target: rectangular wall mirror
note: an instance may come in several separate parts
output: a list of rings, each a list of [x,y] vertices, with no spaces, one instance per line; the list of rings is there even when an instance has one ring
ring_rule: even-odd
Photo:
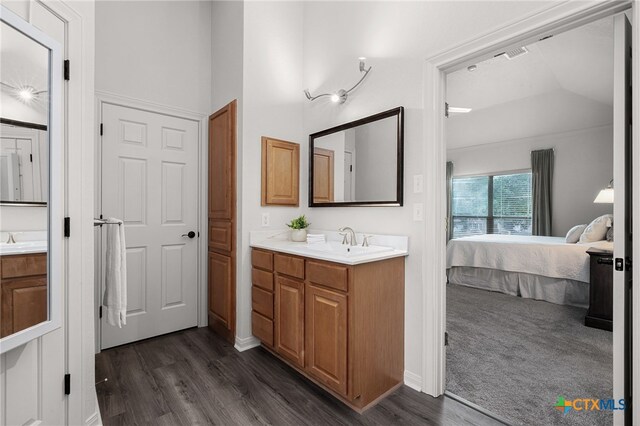
[[[7,9],[0,5],[0,142],[0,354],[8,351],[55,329],[60,327],[62,233],[61,196],[61,118],[62,52],[60,44]]]
[[[380,113],[315,133],[310,135],[309,184],[309,207],[364,206],[403,206],[403,154],[404,110],[402,106]]]

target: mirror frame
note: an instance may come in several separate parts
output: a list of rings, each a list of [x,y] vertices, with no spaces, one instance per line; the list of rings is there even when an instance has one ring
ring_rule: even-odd
[[[392,109],[324,130],[309,135],[309,207],[355,207],[374,206],[378,207],[399,206],[403,206],[404,176],[404,107],[400,106]],[[396,200],[374,201],[356,201],[338,202],[318,203],[314,202],[313,186],[314,166],[314,145],[315,139],[335,133],[394,116],[397,116],[397,165]]]
[[[62,93],[63,65],[62,46],[50,36],[36,28],[5,7],[0,4],[0,20],[17,31],[49,50],[49,100],[48,121],[47,125],[49,133],[49,197],[47,201],[48,213],[47,231],[48,235],[47,262],[48,308],[48,320],[0,339],[0,353],[4,353],[57,329],[61,327],[62,323],[63,244],[63,194],[62,190],[63,168],[62,144],[63,140],[62,115],[63,104]],[[8,206],[17,204],[4,204]]]
[[[5,124],[17,127],[39,130],[46,131],[48,130],[47,126],[39,124],[27,122],[4,118],[0,117],[0,125]],[[0,199],[0,206],[6,205],[7,206],[39,206],[46,207],[48,202],[36,201],[4,201]]]

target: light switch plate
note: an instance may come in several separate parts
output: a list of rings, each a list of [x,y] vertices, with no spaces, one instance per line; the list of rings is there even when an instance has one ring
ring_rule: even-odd
[[[413,192],[416,193],[422,193],[423,191],[423,175],[414,175],[413,178],[413,188],[414,186]]]
[[[413,206],[413,217],[414,221],[423,221],[423,204],[421,203],[415,203]]]
[[[270,223],[270,217],[269,213],[262,213],[261,218],[261,226],[264,227],[268,227]]]

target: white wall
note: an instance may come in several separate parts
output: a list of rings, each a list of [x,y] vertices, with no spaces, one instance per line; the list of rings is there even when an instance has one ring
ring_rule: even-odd
[[[249,239],[249,231],[261,228],[261,216],[264,211],[270,214],[270,229],[280,229],[293,218],[305,212],[306,189],[300,192],[301,207],[261,207],[261,136],[268,136],[301,144],[301,188],[306,188],[308,169],[305,165],[308,153],[307,138],[303,128],[302,102],[305,96],[301,93],[303,45],[301,37],[303,22],[303,5],[299,2],[245,2],[244,7],[244,41],[242,131],[241,147],[242,155],[238,163],[242,164],[241,211],[238,217],[242,226],[238,240],[237,311],[237,322],[236,337],[241,340],[251,337],[251,269]]]
[[[454,162],[454,176],[487,174],[497,172],[530,169],[530,150],[554,148],[555,160],[552,202],[552,233],[556,236],[564,236],[571,227],[578,224],[586,224],[602,214],[612,213],[614,207],[610,204],[594,204],[593,201],[600,190],[607,186],[613,175],[613,131],[611,125],[589,129],[501,142],[451,150],[447,150],[447,160]]]
[[[129,97],[204,114],[209,112],[211,98],[211,1],[97,1],[96,6],[96,90],[109,92]]]
[[[0,206],[0,230],[5,231],[28,231],[47,230],[47,207],[16,206],[4,205],[6,206]]]

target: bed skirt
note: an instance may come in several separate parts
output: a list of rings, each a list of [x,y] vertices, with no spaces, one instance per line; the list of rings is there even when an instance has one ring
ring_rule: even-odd
[[[447,270],[448,282],[454,284],[500,292],[511,295],[540,300],[562,305],[567,305],[587,308],[589,304],[589,283],[566,279],[553,278],[525,273],[504,271],[500,270],[474,267],[453,267]]]

